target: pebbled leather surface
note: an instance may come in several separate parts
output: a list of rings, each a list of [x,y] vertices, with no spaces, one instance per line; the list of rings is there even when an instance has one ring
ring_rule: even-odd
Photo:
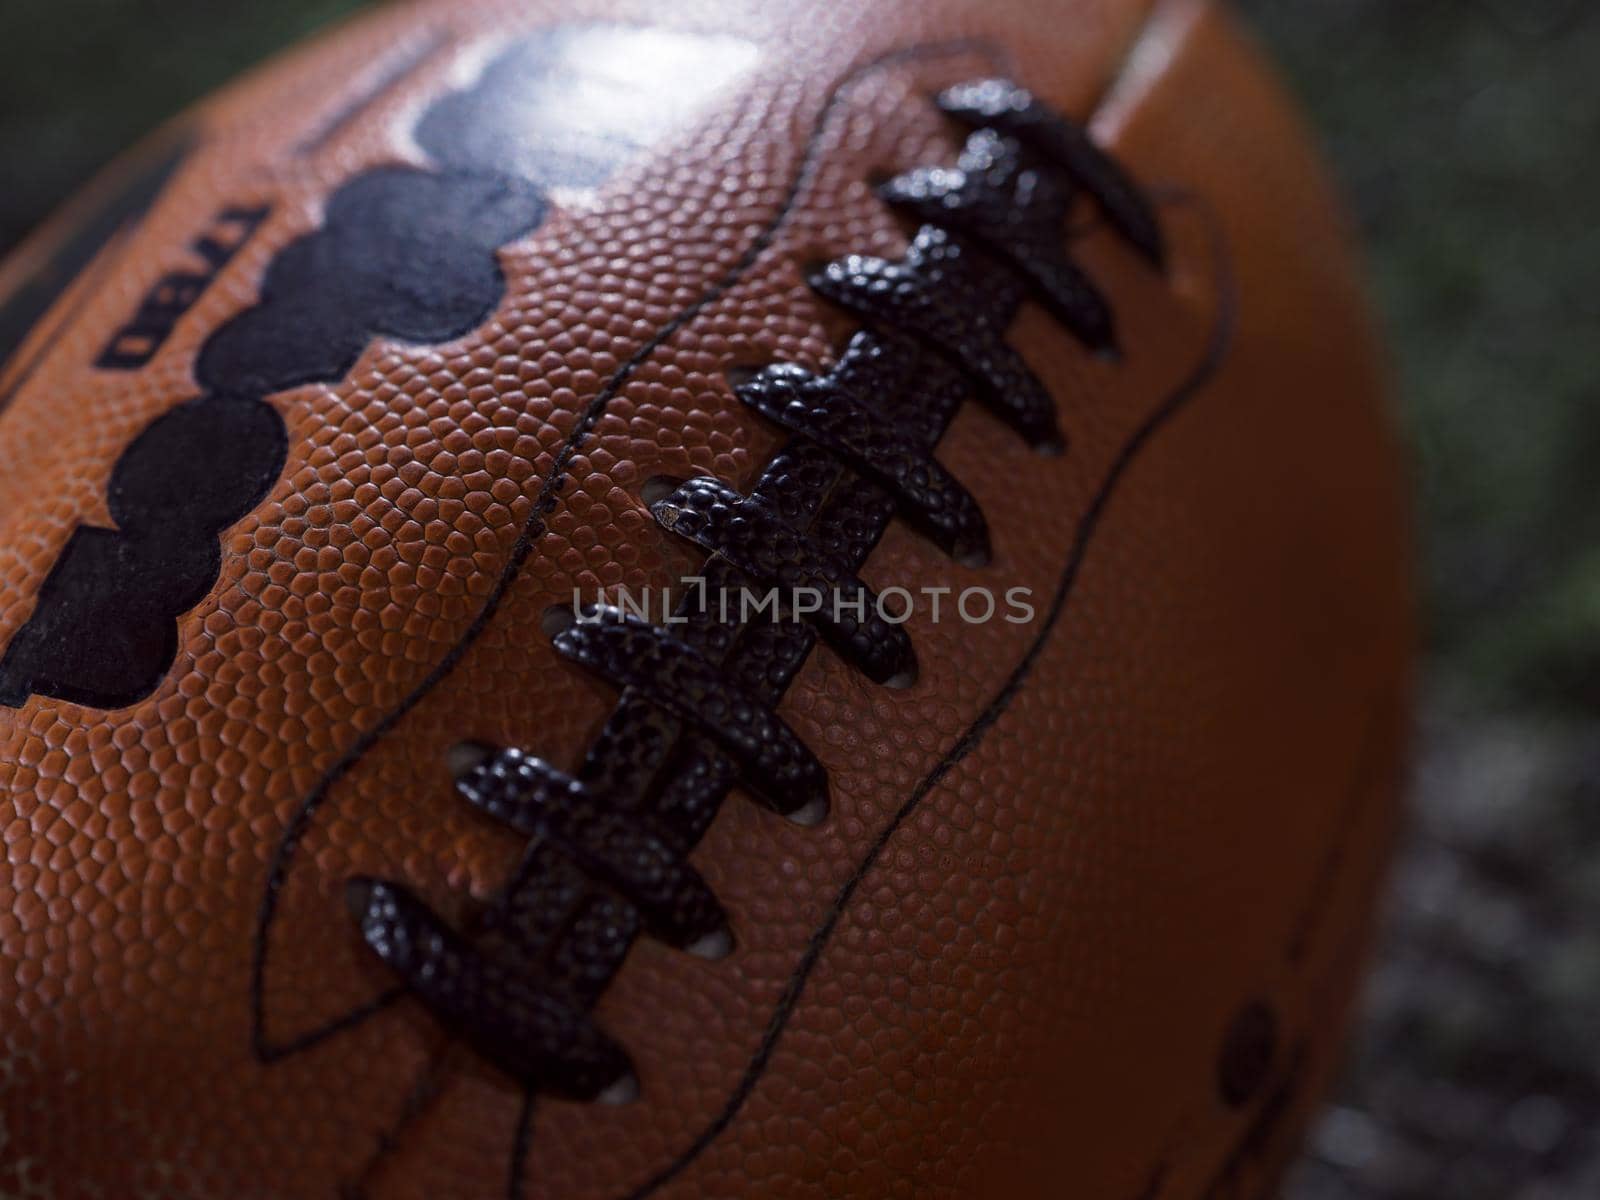
[[[757,48],[747,72],[596,190],[559,195],[539,230],[499,251],[506,295],[482,327],[439,346],[378,340],[343,381],[275,393],[290,456],[266,500],[222,535],[221,579],[178,623],[177,661],[150,698],[110,712],[37,696],[0,714],[0,1196],[119,1197],[1102,1196],[1132,1200],[1264,1193],[1333,1054],[1389,832],[1403,739],[1410,629],[1404,518],[1371,338],[1326,182],[1273,84],[1224,16],[1199,3],[827,5],[425,4],[384,11],[259,73],[187,118],[195,147],[140,223],[112,240],[0,372],[0,643],[15,636],[74,526],[110,523],[105,484],[119,453],[154,418],[196,395],[194,355],[209,333],[252,303],[274,252],[320,224],[323,201],[358,171],[426,160],[409,132],[423,107],[469,82],[503,40],[553,22],[624,21],[745,39]],[[876,189],[895,174],[957,158],[964,134],[927,99],[942,86],[999,72],[1081,119],[1161,197],[1166,275],[1084,212],[1072,256],[1112,302],[1121,359],[1091,356],[1044,312],[1026,305],[1007,338],[1055,398],[1066,454],[1037,455],[980,404],[963,405],[937,452],[987,517],[990,563],[963,567],[898,521],[860,572],[866,586],[1032,587],[1039,617],[1026,625],[911,619],[919,679],[907,690],[877,686],[819,645],[778,711],[830,773],[830,816],[804,828],[733,794],[690,860],[727,913],[736,950],[714,961],[641,939],[595,1008],[596,1024],[632,1058],[640,1094],[628,1105],[535,1101],[401,998],[307,1046],[296,1039],[366,1007],[393,985],[344,912],[350,877],[401,878],[440,913],[461,913],[513,871],[523,842],[455,797],[448,752],[462,740],[525,748],[570,770],[615,702],[616,691],[555,652],[541,618],[578,588],[668,586],[702,557],[650,518],[644,481],[709,474],[745,492],[786,436],[739,401],[729,378],[782,360],[820,373],[859,323],[812,292],[807,272],[841,253],[902,257],[908,230]],[[222,207],[273,209],[137,373],[95,371],[93,359]],[[275,860],[283,870],[262,959],[255,940]],[[0,279],[13,288],[49,230]]]

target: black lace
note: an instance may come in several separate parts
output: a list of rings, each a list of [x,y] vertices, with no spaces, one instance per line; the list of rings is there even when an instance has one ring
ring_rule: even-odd
[[[855,574],[897,514],[962,562],[983,563],[990,547],[984,518],[971,494],[931,455],[960,404],[973,395],[1037,448],[1061,448],[1053,400],[1004,335],[1024,298],[1036,301],[1090,350],[1116,354],[1115,319],[1103,295],[1067,255],[1064,225],[1075,198],[1086,194],[1125,241],[1160,268],[1164,249],[1153,211],[1134,183],[1076,127],[1006,80],[983,80],[950,88],[936,99],[943,111],[972,128],[956,165],[914,169],[882,185],[884,200],[922,222],[901,261],[847,254],[810,276],[815,292],[863,321],[832,368],[820,376],[788,363],[770,366],[735,388],[742,402],[794,435],[746,496],[711,478],[690,479],[650,507],[659,524],[707,550],[703,586],[684,597],[669,628],[602,605],[554,636],[555,650],[615,683],[621,696],[575,776],[521,750],[488,748],[457,778],[460,795],[483,814],[530,839],[524,861],[470,933],[459,932],[400,883],[366,878],[349,882],[349,905],[366,941],[438,1019],[528,1088],[583,1100],[622,1096],[633,1084],[630,1058],[588,1015],[640,933],[706,957],[720,957],[734,944],[726,912],[687,858],[736,782],[765,807],[805,825],[823,819],[827,805],[827,772],[775,709],[818,638],[875,682],[906,683],[916,675],[915,655],[904,628],[879,617],[877,600]],[[802,621],[746,620],[738,596],[777,587],[840,596]]]

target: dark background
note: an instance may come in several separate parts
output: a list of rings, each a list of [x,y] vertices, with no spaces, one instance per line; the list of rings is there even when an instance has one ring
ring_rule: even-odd
[[[1587,0],[1240,0],[1303,98],[1342,175],[1370,252],[1374,294],[1393,334],[1403,419],[1417,478],[1429,628],[1413,830],[1395,880],[1386,934],[1345,1079],[1286,1192],[1294,1200],[1588,1200],[1600,1195],[1600,608],[1600,413],[1592,363],[1600,325],[1600,7]],[[16,240],[100,164],[170,114],[276,49],[358,7],[352,0],[0,0],[0,251]]]

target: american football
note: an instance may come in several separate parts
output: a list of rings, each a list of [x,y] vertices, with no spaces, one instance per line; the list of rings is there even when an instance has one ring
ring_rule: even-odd
[[[1160,1200],[1270,1196],[1335,1065],[1399,808],[1413,639],[1407,515],[1379,348],[1334,190],[1273,74],[1224,8],[1198,0],[882,4],[429,0],[376,10],[249,75],[126,154],[0,266],[0,1196],[67,1198],[1061,1198]]]

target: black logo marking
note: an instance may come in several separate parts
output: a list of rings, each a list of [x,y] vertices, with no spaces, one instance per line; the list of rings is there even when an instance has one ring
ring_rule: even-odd
[[[94,364],[106,370],[135,370],[147,365],[169,336],[179,320],[192,307],[270,213],[268,206],[249,208],[226,207],[216,215],[208,232],[195,239],[190,249],[202,260],[202,270],[177,270],[162,276],[146,295],[132,319],[115,333]]]
[[[83,526],[75,530],[41,589],[34,613],[0,658],[0,704],[19,707],[32,693],[108,709],[134,703],[154,690],[176,656],[176,618],[204,598],[221,570],[218,534],[259,505],[284,468],[289,447],[282,419],[266,397],[299,385],[340,381],[375,337],[430,344],[462,337],[482,323],[498,304],[505,286],[495,250],[537,228],[547,215],[550,190],[593,188],[657,134],[748,61],[745,44],[621,27],[554,29],[515,46],[489,65],[475,86],[437,101],[420,120],[415,137],[438,168],[382,167],[361,174],[330,197],[324,227],[283,247],[268,267],[258,303],[219,327],[202,345],[193,369],[201,394],[158,418],[128,446],[113,471],[108,498],[117,529]],[[193,281],[166,288],[164,284],[108,350],[114,366],[130,368],[149,356],[196,291]],[[636,71],[609,89],[594,87],[596,68]],[[572,95],[600,98],[585,108],[570,103]]]

